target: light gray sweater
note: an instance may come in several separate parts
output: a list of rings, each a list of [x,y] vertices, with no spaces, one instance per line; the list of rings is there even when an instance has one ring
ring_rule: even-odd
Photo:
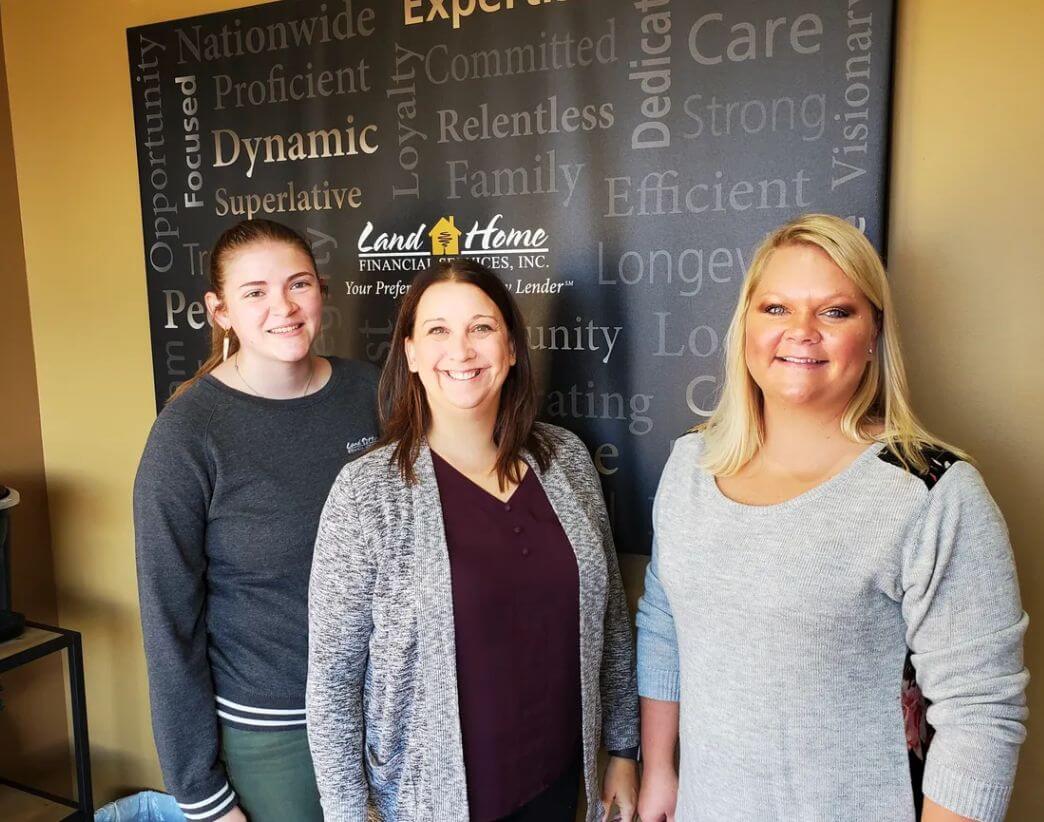
[[[424,446],[415,466],[418,484],[407,487],[389,460],[390,448],[377,449],[345,467],[334,484],[321,519],[312,567],[309,601],[309,667],[307,689],[307,729],[326,822],[359,822],[368,816],[389,822],[465,822],[469,819],[457,692],[452,593],[448,550],[430,451]],[[590,822],[600,818],[596,761],[598,748],[624,749],[638,744],[638,702],[631,626],[600,484],[586,447],[576,436],[560,428],[543,426],[558,441],[558,456],[543,474],[527,456],[576,554],[579,572],[580,664],[584,772]]]
[[[638,616],[639,691],[643,697],[680,701],[680,778],[677,814],[679,822],[698,820],[864,820],[906,822],[915,818],[899,684],[908,648],[935,732],[925,763],[924,793],[940,805],[977,820],[1002,820],[1008,803],[1027,716],[1022,641],[1026,627],[1006,527],[978,472],[968,463],[944,457],[922,478],[890,462],[881,445],[872,445],[845,470],[819,487],[782,504],[757,507],[729,501],[699,464],[701,435],[679,438],[663,474],[654,506],[655,545]]]

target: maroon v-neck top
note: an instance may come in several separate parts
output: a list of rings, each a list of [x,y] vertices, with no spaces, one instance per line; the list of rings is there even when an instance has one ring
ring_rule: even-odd
[[[459,706],[468,797],[472,822],[488,822],[508,815],[545,790],[575,762],[581,743],[579,632],[579,575],[574,551],[535,473],[529,469],[507,504],[485,491],[432,452],[432,457],[440,494],[451,568]]]

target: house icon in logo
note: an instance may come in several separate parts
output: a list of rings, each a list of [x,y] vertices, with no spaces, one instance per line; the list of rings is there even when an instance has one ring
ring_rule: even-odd
[[[437,256],[459,255],[459,237],[463,232],[454,225],[454,217],[450,216],[441,218],[433,227],[429,233],[432,243],[432,253]]]

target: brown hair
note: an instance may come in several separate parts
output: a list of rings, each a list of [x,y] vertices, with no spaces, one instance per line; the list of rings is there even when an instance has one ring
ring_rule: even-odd
[[[423,386],[418,376],[409,370],[404,341],[412,336],[419,302],[425,291],[438,282],[458,282],[476,286],[494,302],[504,319],[516,359],[503,384],[493,435],[497,448],[496,471],[501,489],[509,482],[521,482],[519,462],[523,448],[531,453],[541,471],[547,471],[555,452],[554,441],[535,426],[538,409],[537,393],[531,363],[525,322],[511,294],[498,277],[486,267],[470,259],[460,258],[434,264],[415,278],[402,301],[392,338],[390,351],[380,379],[379,392],[382,437],[375,447],[394,445],[391,460],[396,463],[404,481],[411,485],[417,482],[414,466],[423,440],[431,425],[431,413]]]
[[[290,246],[306,255],[311,262],[313,270],[318,275],[314,255],[308,241],[295,230],[281,223],[265,219],[243,220],[221,233],[211,252],[209,260],[209,289],[223,300],[224,281],[226,269],[232,257],[255,243],[282,243]],[[180,396],[207,374],[214,370],[223,360],[223,345],[226,332],[229,338],[229,355],[239,350],[239,341],[233,329],[226,331],[211,319],[211,350],[208,357],[193,376],[179,385],[167,401],[170,402]]]

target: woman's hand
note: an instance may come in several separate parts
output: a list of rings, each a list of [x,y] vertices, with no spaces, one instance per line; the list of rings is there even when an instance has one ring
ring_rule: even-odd
[[[678,775],[675,767],[679,722],[679,702],[642,697],[641,702],[641,745],[643,761],[642,781],[638,804],[639,816],[643,822],[674,822],[678,788]]]
[[[673,766],[666,765],[652,768],[644,767],[641,788],[638,804],[638,813],[642,822],[674,822],[678,788],[678,777]]]
[[[922,822],[973,822],[975,821],[963,816],[962,816],[939,805],[926,796],[924,799],[924,804],[922,816]]]
[[[619,808],[621,822],[635,822],[635,813],[638,800],[638,772],[637,763],[633,760],[621,757],[610,757],[603,781],[602,794],[603,822],[608,822],[610,809],[614,802]]]
[[[234,806],[230,811],[215,821],[216,822],[247,822],[247,818],[238,806]]]

